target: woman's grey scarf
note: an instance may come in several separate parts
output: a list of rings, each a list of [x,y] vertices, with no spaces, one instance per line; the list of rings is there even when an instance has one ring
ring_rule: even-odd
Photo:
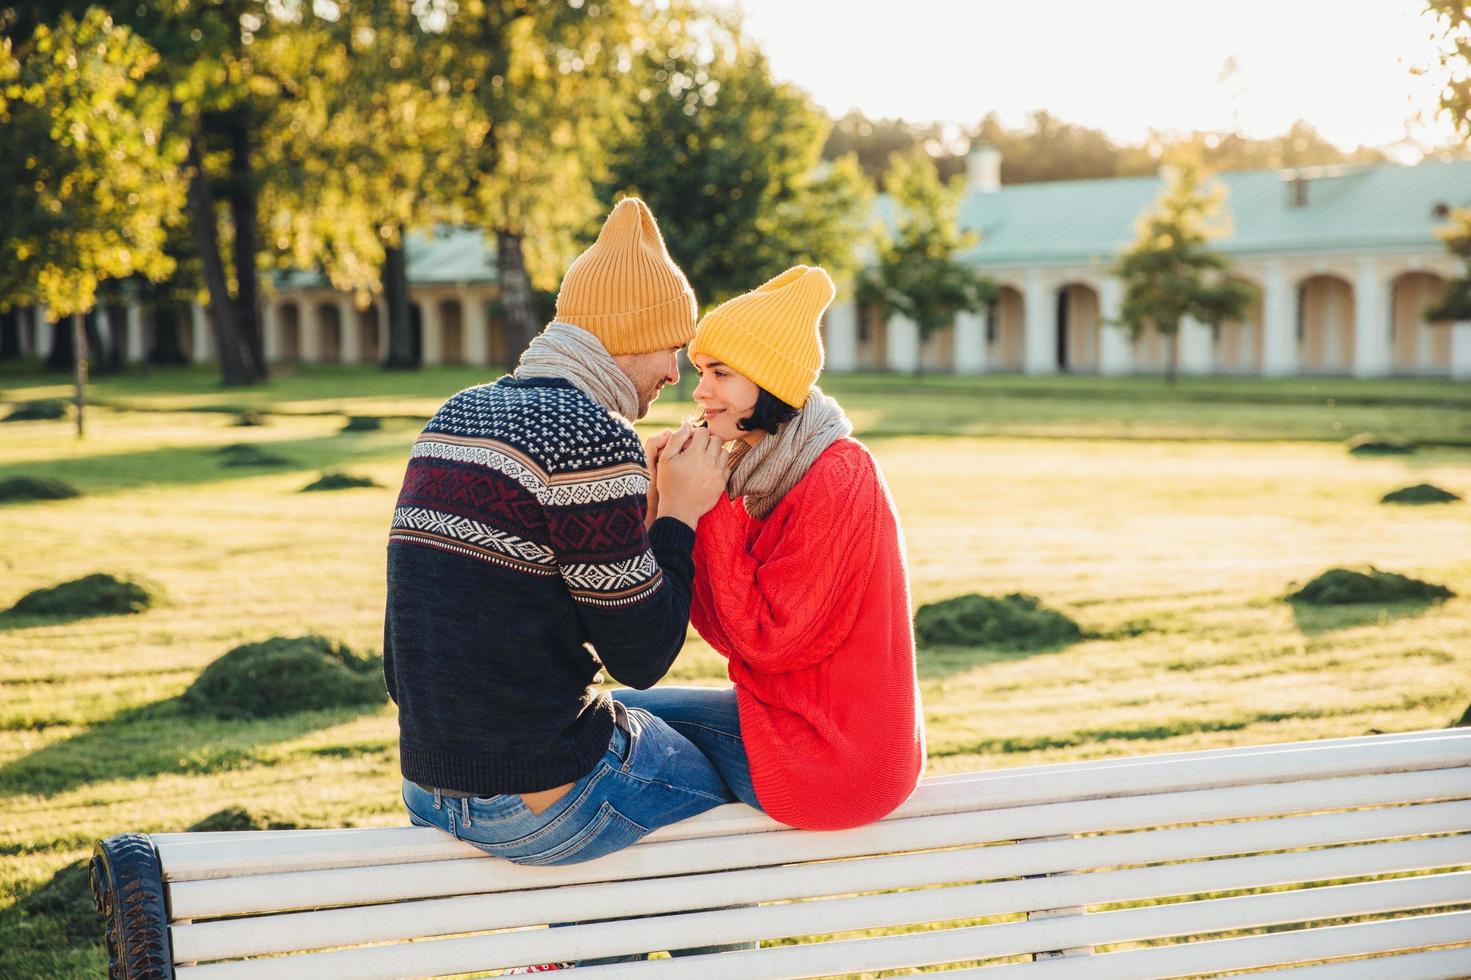
[[[780,426],[777,433],[768,433],[753,446],[738,441],[732,451],[733,469],[728,482],[728,492],[731,498],[744,497],[747,512],[758,518],[767,517],[784,496],[799,482],[823,451],[838,440],[851,434],[853,426],[837,402],[813,385],[803,407],[794,418]]]
[[[514,378],[557,377],[571,383],[608,410],[631,421],[638,416],[639,396],[636,386],[619,367],[597,336],[577,326],[554,321],[532,340],[513,373]]]

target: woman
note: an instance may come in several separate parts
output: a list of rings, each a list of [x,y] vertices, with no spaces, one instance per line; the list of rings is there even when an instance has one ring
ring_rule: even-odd
[[[833,282],[821,268],[798,266],[712,311],[700,323],[688,353],[701,378],[694,396],[710,431],[733,446],[729,491],[697,525],[692,621],[703,638],[728,660],[733,689],[675,688],[615,692],[614,697],[662,718],[705,752],[739,799],[794,827],[823,830],[844,829],[880,819],[909,797],[924,768],[924,745],[902,538],[894,506],[880,471],[836,402],[814,387],[823,361],[819,321],[834,294]],[[672,438],[666,432],[648,442],[652,466]]]

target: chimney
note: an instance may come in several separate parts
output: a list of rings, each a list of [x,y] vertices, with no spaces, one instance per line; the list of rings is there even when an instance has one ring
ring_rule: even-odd
[[[968,192],[993,193],[1000,190],[1001,184],[1000,171],[1002,155],[998,149],[985,143],[978,143],[971,148],[966,159],[966,182]]]

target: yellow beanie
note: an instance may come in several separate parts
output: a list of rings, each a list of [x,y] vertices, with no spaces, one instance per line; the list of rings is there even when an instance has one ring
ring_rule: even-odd
[[[573,262],[563,278],[556,302],[556,320],[582,328],[598,337],[611,354],[636,354],[684,346],[693,336],[697,307],[692,287],[667,251],[654,216],[642,199],[626,198],[618,203],[606,220],[595,243]]]
[[[752,291],[721,304],[702,318],[688,352],[691,360],[699,353],[721,361],[782,401],[797,408],[802,407],[823,366],[824,356],[820,333],[820,318],[836,294],[834,284],[823,268],[797,265]]]

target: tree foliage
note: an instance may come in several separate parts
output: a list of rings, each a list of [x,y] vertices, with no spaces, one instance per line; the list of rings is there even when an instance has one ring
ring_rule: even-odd
[[[1437,21],[1444,46],[1440,57],[1449,77],[1440,98],[1440,108],[1449,114],[1462,138],[1471,140],[1471,11],[1461,0],[1426,0],[1427,12]],[[1448,251],[1463,263],[1464,271],[1461,275],[1447,282],[1439,301],[1425,312],[1425,318],[1433,323],[1471,320],[1471,209],[1453,209],[1450,214],[1447,225],[1438,232]]]
[[[163,93],[143,81],[158,59],[150,46],[99,8],[90,8],[78,17],[64,12],[53,26],[42,24],[20,45],[8,36],[0,43],[0,146],[0,230],[0,309],[25,304],[46,304],[55,320],[91,309],[102,281],[138,275],[161,280],[174,265],[163,249],[169,222],[177,222],[183,203],[180,185],[173,179],[185,147],[167,132],[168,103]]]
[[[876,261],[859,276],[858,301],[877,307],[883,316],[899,314],[916,323],[922,338],[953,324],[956,314],[984,310],[995,294],[995,284],[955,258],[980,240],[977,234],[960,230],[958,216],[965,185],[960,178],[942,184],[932,161],[922,150],[895,157],[889,168],[887,187],[896,211],[893,232],[879,229]]]
[[[1178,330],[1186,316],[1213,328],[1241,318],[1256,295],[1253,287],[1227,276],[1228,260],[1210,248],[1210,241],[1228,231],[1224,213],[1226,191],[1223,185],[1205,186],[1198,163],[1186,161],[1172,167],[1155,210],[1140,221],[1137,240],[1119,257],[1114,270],[1126,286],[1118,320],[1136,337],[1151,329],[1168,339],[1170,351],[1165,376],[1172,384],[1178,360]]]
[[[829,124],[803,92],[774,79],[762,52],[732,24],[693,18],[686,11],[652,23],[649,38],[630,68],[630,107],[609,151],[600,198],[640,195],[656,214],[669,249],[688,276],[701,304],[709,306],[748,290],[797,263],[823,265],[836,279],[851,271],[871,199],[854,162],[848,158],[821,165],[820,156]]]

